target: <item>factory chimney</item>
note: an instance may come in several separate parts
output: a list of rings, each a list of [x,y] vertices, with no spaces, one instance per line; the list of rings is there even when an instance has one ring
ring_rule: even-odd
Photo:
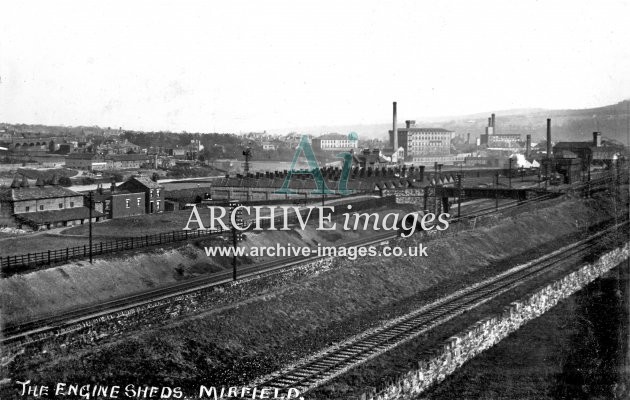
[[[552,156],[551,136],[551,120],[549,117],[547,120],[547,158],[551,158]]]
[[[528,158],[530,157],[531,153],[531,134],[527,134],[526,137],[526,144],[525,157]]]
[[[470,134],[468,131],[467,136],[466,144],[470,144]]]
[[[599,132],[593,132],[593,146],[596,147],[601,147],[601,133]]]
[[[398,141],[397,120],[397,103],[393,101],[393,130],[392,128],[393,134],[393,141],[394,153],[396,153],[398,149]]]
[[[491,125],[493,129],[493,131],[496,131],[495,120],[495,116],[494,112],[491,116]]]

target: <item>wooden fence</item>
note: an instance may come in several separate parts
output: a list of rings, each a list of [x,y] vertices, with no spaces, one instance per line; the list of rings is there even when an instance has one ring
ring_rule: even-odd
[[[218,230],[191,230],[187,231],[181,230],[150,235],[112,240],[92,244],[92,256],[96,256],[130,250],[182,241],[203,236],[218,235],[225,231],[220,229]],[[85,259],[90,257],[89,245],[84,245],[40,252],[0,257],[0,267],[3,273],[14,273],[30,267],[67,262],[71,260]],[[384,197],[353,202],[353,212],[365,210],[384,205],[390,205],[394,203],[394,197]],[[277,230],[284,225],[284,217],[280,215],[274,218],[274,224]],[[287,217],[287,224],[297,224],[299,221],[297,215],[293,214]],[[319,217],[319,211],[316,207],[310,216],[310,221],[317,221]],[[271,224],[270,219],[263,219],[260,224],[261,229],[269,228]],[[303,208],[300,212],[304,220],[309,212]],[[255,225],[255,220],[245,220],[245,225],[252,224],[252,229]],[[340,207],[339,212],[346,212],[345,208]]]
[[[175,231],[143,236],[117,239],[109,241],[97,242],[92,244],[92,255],[94,256],[107,254],[182,241],[198,237],[221,234],[222,230],[211,231],[193,230],[188,231],[181,230]],[[16,272],[20,269],[42,265],[49,265],[73,260],[89,258],[90,254],[89,244],[84,246],[67,247],[63,249],[50,250],[42,252],[14,255],[4,257],[0,257],[0,267],[4,273]]]

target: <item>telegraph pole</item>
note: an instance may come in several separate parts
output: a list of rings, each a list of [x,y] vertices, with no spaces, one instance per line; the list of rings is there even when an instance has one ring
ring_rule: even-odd
[[[232,235],[232,243],[234,252],[232,260],[233,272],[233,281],[237,281],[237,260],[236,251],[238,244],[238,242],[242,240],[242,233],[233,226],[231,227]],[[237,225],[242,226],[242,210],[238,209],[235,220]],[[236,208],[242,204],[235,202],[230,202],[230,219]]]
[[[93,243],[92,224],[92,218],[93,196],[93,191],[90,191],[89,194],[88,209],[89,207],[89,261],[92,265],[93,261],[92,244]]]
[[[252,148],[248,146],[243,152],[244,157],[245,155],[245,159],[244,172],[246,177],[247,177],[250,169],[250,167],[249,163],[252,156],[251,149]]]
[[[511,190],[512,186],[511,184],[512,176],[512,159],[510,156],[509,161],[509,169],[508,173],[509,181],[509,187]]]
[[[498,194],[499,176],[499,171],[497,171],[495,175],[495,180],[496,178],[495,185],[495,207],[498,211],[498,202],[499,204],[498,198]]]
[[[459,189],[459,194],[457,197],[457,218],[461,217],[462,213],[462,175],[460,174],[458,175],[457,176],[457,185]]]

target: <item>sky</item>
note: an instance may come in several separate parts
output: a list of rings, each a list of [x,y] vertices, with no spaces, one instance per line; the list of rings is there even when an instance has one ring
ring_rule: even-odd
[[[0,1],[3,16],[0,25],[0,122],[60,125],[96,125],[122,129],[218,132],[280,131],[300,126],[370,124],[391,121],[391,101],[398,101],[399,120],[520,108],[583,108],[611,104],[630,97],[630,1],[582,1],[262,1]]]

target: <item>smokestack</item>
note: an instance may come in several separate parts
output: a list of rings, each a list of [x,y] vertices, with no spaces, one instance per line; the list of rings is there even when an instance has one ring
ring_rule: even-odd
[[[398,149],[398,141],[397,120],[397,103],[393,101],[393,130],[392,128],[393,134],[393,143],[394,151],[395,153]]]
[[[552,156],[551,136],[551,120],[549,117],[547,120],[547,158],[551,158]]]
[[[593,132],[593,146],[597,147],[601,147],[601,133],[599,132]]]
[[[494,112],[491,116],[491,125],[494,131],[495,129],[494,130],[495,126],[495,115]]]
[[[488,119],[488,125],[486,126],[491,127],[492,125],[492,120],[490,116]]]
[[[527,134],[526,137],[526,147],[525,156],[526,158],[530,157],[531,151],[531,134]]]
[[[466,144],[470,144],[470,133],[467,133],[467,137]]]

